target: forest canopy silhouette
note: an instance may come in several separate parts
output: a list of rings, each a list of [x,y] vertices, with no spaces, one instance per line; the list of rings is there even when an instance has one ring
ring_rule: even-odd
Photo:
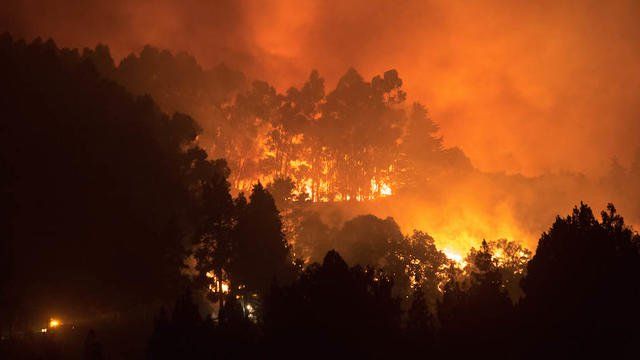
[[[115,63],[106,44],[81,50],[58,47],[53,40],[20,41],[5,33],[0,38],[0,155],[2,199],[0,325],[3,329],[0,353],[12,358],[68,358],[76,349],[92,360],[105,357],[191,358],[306,357],[471,356],[514,358],[592,354],[631,357],[637,352],[640,291],[640,238],[610,202],[598,217],[579,197],[618,203],[637,223],[640,156],[627,169],[614,160],[607,175],[596,179],[579,174],[560,174],[531,177],[481,172],[460,148],[446,147],[424,103],[409,102],[399,72],[392,69],[366,80],[355,68],[347,69],[334,87],[328,89],[320,73],[313,70],[303,84],[283,91],[223,64],[205,70],[191,55],[148,47]],[[552,217],[571,204],[577,204],[569,215]]]

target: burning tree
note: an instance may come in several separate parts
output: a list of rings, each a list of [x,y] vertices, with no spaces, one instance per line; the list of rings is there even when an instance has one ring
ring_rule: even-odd
[[[230,183],[233,190],[248,192],[257,181],[268,183],[277,178],[291,178],[295,185],[297,198],[315,201],[368,200],[391,195],[401,187],[416,183],[415,174],[436,171],[453,163],[458,164],[468,161],[461,152],[443,148],[441,139],[437,135],[438,128],[428,116],[425,106],[418,104],[407,106],[403,82],[396,70],[390,70],[367,81],[354,69],[350,69],[341,77],[333,90],[326,93],[324,79],[314,70],[301,87],[292,87],[281,93],[265,81],[254,81],[249,86],[241,73],[222,65],[206,70],[200,67],[194,58],[182,53],[176,55],[147,46],[139,55],[131,54],[116,67],[107,47],[100,45],[94,50],[86,49],[83,56],[93,61],[102,74],[119,82],[138,94],[151,94],[165,112],[182,111],[195,115],[205,132],[198,140],[212,158],[226,158],[231,172]]]

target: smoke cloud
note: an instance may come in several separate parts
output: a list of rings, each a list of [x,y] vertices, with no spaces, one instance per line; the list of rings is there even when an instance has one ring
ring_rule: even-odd
[[[0,10],[0,29],[21,38],[52,37],[61,46],[82,47],[108,43],[117,60],[147,44],[193,54],[205,68],[222,62],[246,72],[251,78],[267,80],[281,90],[304,81],[311,69],[318,69],[330,89],[349,67],[354,67],[367,78],[393,68],[398,70],[411,100],[425,102],[438,125],[446,146],[459,146],[482,173],[469,179],[458,179],[434,198],[426,196],[402,200],[402,213],[394,206],[365,209],[381,216],[394,215],[404,227],[436,229],[435,237],[453,237],[462,248],[481,237],[508,237],[523,240],[531,246],[557,213],[565,213],[580,200],[593,201],[595,210],[604,207],[606,201],[623,202],[621,212],[629,211],[634,224],[640,219],[633,197],[615,190],[600,191],[609,185],[593,180],[607,173],[612,158],[629,168],[640,145],[640,28],[637,24],[640,3],[635,1],[527,2],[374,1],[370,0],[305,2],[291,1],[120,1],[11,1]],[[477,229],[469,233],[458,233],[463,229]],[[592,178],[586,181],[579,172]]]
[[[484,1],[460,3],[444,1],[325,1],[315,3],[290,1],[117,1],[89,1],[12,1],[0,11],[0,25],[16,35],[31,38],[36,36],[53,37],[61,46],[82,47],[106,42],[119,58],[148,44],[193,54],[206,67],[222,62],[240,68],[254,78],[262,78],[281,88],[300,83],[314,67],[332,83],[352,65],[367,77],[392,68],[398,69],[412,98],[427,104],[435,120],[439,122],[447,145],[461,146],[479,169],[533,175],[564,170],[600,173],[613,156],[628,164],[637,146],[640,133],[640,66],[640,29],[637,25],[640,4],[634,1],[592,2],[512,2]]]

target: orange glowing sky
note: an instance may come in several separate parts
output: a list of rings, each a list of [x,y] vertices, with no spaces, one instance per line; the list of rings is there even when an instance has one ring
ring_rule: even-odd
[[[84,47],[101,42],[109,44],[116,56],[124,56],[148,43],[176,51],[184,50],[194,55],[205,67],[224,61],[245,71],[254,77],[264,78],[281,88],[301,82],[312,68],[318,69],[331,86],[350,65],[368,77],[391,68],[397,68],[404,80],[411,99],[425,102],[441,128],[447,146],[461,146],[479,169],[533,175],[545,172],[578,171],[598,174],[613,156],[627,163],[640,144],[640,27],[637,20],[640,14],[640,2],[634,1],[459,1],[194,1],[71,1],[61,5],[59,1],[11,1],[0,12],[0,26],[18,36],[51,36],[62,46]]]

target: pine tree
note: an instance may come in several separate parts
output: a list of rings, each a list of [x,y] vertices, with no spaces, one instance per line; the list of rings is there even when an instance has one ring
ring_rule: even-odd
[[[243,285],[247,292],[263,293],[268,290],[273,281],[286,281],[292,276],[293,266],[289,246],[285,238],[282,228],[282,222],[274,201],[271,195],[258,183],[253,189],[249,202],[245,207],[242,201],[238,201],[237,220],[232,234],[233,240],[233,256],[230,268],[234,286]]]

